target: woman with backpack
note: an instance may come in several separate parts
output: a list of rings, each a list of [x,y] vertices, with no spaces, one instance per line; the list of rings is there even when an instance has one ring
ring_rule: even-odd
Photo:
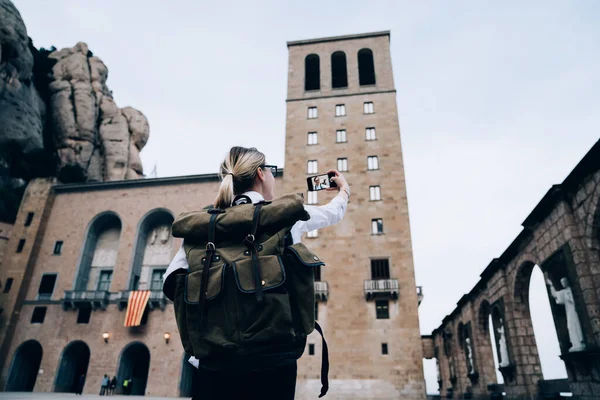
[[[233,147],[220,166],[221,185],[212,210],[182,214],[173,224],[173,236],[184,237],[184,242],[165,273],[163,291],[171,299],[175,298],[175,309],[182,341],[187,353],[198,355],[194,349],[203,348],[216,322],[227,319],[230,315],[211,315],[211,307],[225,302],[229,295],[225,292],[230,288],[234,293],[238,288],[252,305],[239,314],[238,318],[247,318],[248,310],[267,310],[268,315],[254,315],[258,320],[275,316],[282,310],[280,296],[293,296],[294,287],[285,286],[290,279],[303,280],[301,276],[293,277],[293,270],[277,271],[285,255],[276,256],[280,263],[269,264],[269,244],[285,233],[285,248],[292,247],[291,252],[298,253],[292,248],[300,242],[303,234],[335,224],[342,219],[346,211],[350,190],[344,176],[335,170],[329,171],[335,174],[331,179],[338,187],[326,189],[340,192],[327,204],[322,206],[304,206],[298,195],[285,196],[274,201],[275,179],[278,167],[266,163],[266,156],[254,148]],[[300,350],[273,345],[271,350],[249,355],[229,358],[226,351],[213,358],[209,356],[198,359],[191,356],[189,362],[197,367],[195,399],[265,399],[294,400],[297,371],[297,361],[306,343],[305,335]],[[236,210],[252,216],[244,226],[254,226],[244,241],[249,250],[243,252],[247,259],[231,263],[231,269],[219,265],[228,257],[227,249],[219,249],[218,241],[227,218],[234,219]],[[312,321],[308,317],[308,334],[314,327],[314,289],[312,277],[307,286],[310,299],[303,292],[297,293],[295,303],[302,302],[312,308]],[[312,272],[312,265],[323,265],[320,259],[305,249],[303,270]],[[268,320],[260,334],[268,335],[277,330],[275,322],[271,327]],[[263,259],[262,269],[255,273],[249,266],[260,265],[257,260]],[[230,302],[221,314],[232,314],[234,308]],[[198,239],[198,231],[208,231],[208,238]],[[227,342],[220,335],[211,344]],[[225,282],[229,273],[236,277],[230,283]],[[238,232],[229,232],[226,239],[231,240]],[[321,395],[326,393],[329,384],[325,383]],[[295,215],[283,215],[287,209]],[[310,263],[306,262],[306,254],[310,255]],[[233,343],[223,347],[236,348]],[[245,208],[240,204],[255,204]],[[223,334],[223,328],[213,334]],[[192,346],[194,339],[201,344]],[[200,333],[194,338],[195,328]],[[260,237],[265,241],[254,243]],[[200,275],[205,271],[204,277],[200,281]],[[281,239],[275,247],[281,247]],[[199,277],[195,282],[191,275]],[[266,232],[259,232],[262,226]],[[262,301],[262,308],[257,306]],[[287,223],[287,227],[279,231]]]

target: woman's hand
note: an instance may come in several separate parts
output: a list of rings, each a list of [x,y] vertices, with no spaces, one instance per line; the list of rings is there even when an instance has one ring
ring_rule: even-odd
[[[336,170],[330,170],[326,173],[329,174],[333,173],[336,175],[329,180],[334,181],[337,187],[329,188],[325,189],[329,191],[333,190],[344,191],[345,191],[348,196],[350,195],[350,189],[348,184],[343,174]]]

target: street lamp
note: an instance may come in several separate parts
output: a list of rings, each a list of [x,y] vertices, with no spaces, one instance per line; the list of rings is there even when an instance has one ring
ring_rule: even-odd
[[[104,332],[102,335],[103,338],[105,343],[108,343],[108,338],[109,340],[110,334],[108,332]]]
[[[169,342],[171,337],[170,333],[166,332],[164,334],[164,338],[167,345]]]

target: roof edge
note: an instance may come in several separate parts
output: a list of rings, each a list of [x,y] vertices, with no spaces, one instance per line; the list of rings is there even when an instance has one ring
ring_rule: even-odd
[[[326,42],[348,40],[376,37],[383,36],[390,36],[390,29],[385,31],[371,32],[370,33],[356,34],[336,36],[326,37],[321,38],[290,41],[286,42],[288,47],[295,46],[313,44]]]

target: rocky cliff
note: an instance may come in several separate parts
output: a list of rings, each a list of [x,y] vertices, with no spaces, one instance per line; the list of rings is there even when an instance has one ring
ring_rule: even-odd
[[[35,49],[19,12],[9,0],[0,0],[0,220],[11,222],[16,212],[24,187],[29,179],[40,176],[55,176],[62,182],[109,181],[142,178],[143,171],[139,153],[147,142],[149,134],[148,120],[141,112],[130,107],[118,108],[107,85],[108,70],[100,58],[94,56],[85,43],[78,43],[73,47],[60,50]]]

